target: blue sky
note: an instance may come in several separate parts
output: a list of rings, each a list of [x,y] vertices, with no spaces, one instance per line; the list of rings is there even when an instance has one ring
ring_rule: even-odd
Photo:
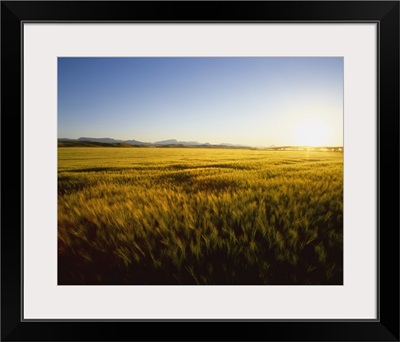
[[[263,57],[203,57],[135,58],[58,58],[58,138],[105,137],[125,140],[130,139],[151,142],[168,139],[187,140],[214,143],[232,143],[256,146],[285,145],[343,145],[343,58]]]

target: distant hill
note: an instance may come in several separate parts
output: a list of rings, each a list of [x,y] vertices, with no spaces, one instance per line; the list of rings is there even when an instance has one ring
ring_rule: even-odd
[[[77,139],[62,138],[58,139],[58,147],[129,147],[143,147],[170,148],[174,147],[189,148],[214,148],[237,149],[247,149],[270,150],[292,151],[295,150],[299,151],[303,150],[314,151],[330,151],[343,152],[343,147],[339,146],[321,146],[317,147],[307,146],[278,146],[272,145],[268,147],[256,147],[240,145],[228,143],[215,144],[205,143],[200,143],[196,141],[179,141],[175,139],[171,139],[154,142],[156,143],[143,142],[135,140],[118,140],[110,138],[99,138],[81,137]]]
[[[179,141],[175,139],[168,139],[170,140],[166,140],[155,142],[154,145],[177,145],[192,146],[201,145],[199,142],[195,141]]]
[[[85,137],[81,137],[76,140],[81,141],[90,141],[94,142],[111,143],[125,143],[133,145],[145,145],[150,143],[148,143],[142,142],[134,140],[118,140],[110,138],[93,138]]]
[[[76,140],[64,140],[62,141],[58,141],[58,147],[126,147],[130,148],[135,146],[134,145],[126,143],[118,142],[113,143],[105,142],[87,141],[83,140],[78,141]],[[136,145],[139,146],[141,145]]]
[[[89,141],[96,142],[109,143],[113,143],[122,142],[122,140],[117,140],[110,138],[93,138],[85,137],[81,137],[76,140],[81,141]]]
[[[244,145],[243,145],[228,143],[220,143],[219,146],[234,147],[248,147]]]
[[[106,146],[123,147],[127,145],[126,147],[133,146],[174,147],[210,147],[229,148],[242,147],[246,148],[246,146],[230,144],[229,143],[221,144],[217,144],[213,145],[208,142],[204,143],[201,143],[197,141],[179,141],[176,139],[171,139],[159,141],[153,143],[147,142],[143,142],[135,140],[121,140],[110,138],[101,138],[81,137],[77,139],[61,138],[58,139],[59,147],[78,146],[104,146],[98,144],[112,144],[110,145],[103,145]]]
[[[175,139],[170,139],[168,140],[158,141],[153,144],[157,145],[165,145],[178,144],[178,141]]]

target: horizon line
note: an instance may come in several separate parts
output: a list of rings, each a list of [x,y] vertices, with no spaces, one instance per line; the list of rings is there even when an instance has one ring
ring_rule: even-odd
[[[97,139],[95,140],[105,139],[114,140],[118,143],[119,142],[136,141],[140,143],[147,144],[155,144],[172,140],[176,141],[176,143],[195,143],[201,145],[229,145],[247,147],[262,147],[267,148],[274,147],[272,148],[287,147],[301,147],[305,148],[322,147],[332,148],[333,147],[340,148],[344,148],[343,144],[341,145],[307,145],[285,144],[277,145],[273,144],[265,145],[257,144],[259,145],[247,144],[243,144],[227,142],[214,143],[206,142],[200,142],[196,140],[179,140],[175,138],[165,139],[154,141],[155,142],[137,140],[135,139],[119,139],[107,137],[88,137],[82,136],[78,138],[68,138],[64,137],[60,138],[57,138],[57,140],[67,139],[68,140],[78,140],[85,141],[84,139]],[[91,140],[86,140],[87,141]]]

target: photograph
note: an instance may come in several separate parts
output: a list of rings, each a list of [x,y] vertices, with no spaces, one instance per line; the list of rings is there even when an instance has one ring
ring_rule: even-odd
[[[58,285],[343,285],[343,188],[344,62],[342,57],[57,57],[57,244],[58,252],[57,269]]]
[[[5,0],[1,2],[1,143],[1,296],[0,341],[400,341],[399,310],[399,67],[400,1],[165,1],[25,1]]]

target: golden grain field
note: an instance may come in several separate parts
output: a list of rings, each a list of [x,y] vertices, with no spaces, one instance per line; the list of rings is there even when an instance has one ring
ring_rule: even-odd
[[[242,149],[198,148],[111,148],[59,147],[58,152],[58,284],[110,284],[257,285],[274,285],[343,284],[343,152],[277,151]]]

